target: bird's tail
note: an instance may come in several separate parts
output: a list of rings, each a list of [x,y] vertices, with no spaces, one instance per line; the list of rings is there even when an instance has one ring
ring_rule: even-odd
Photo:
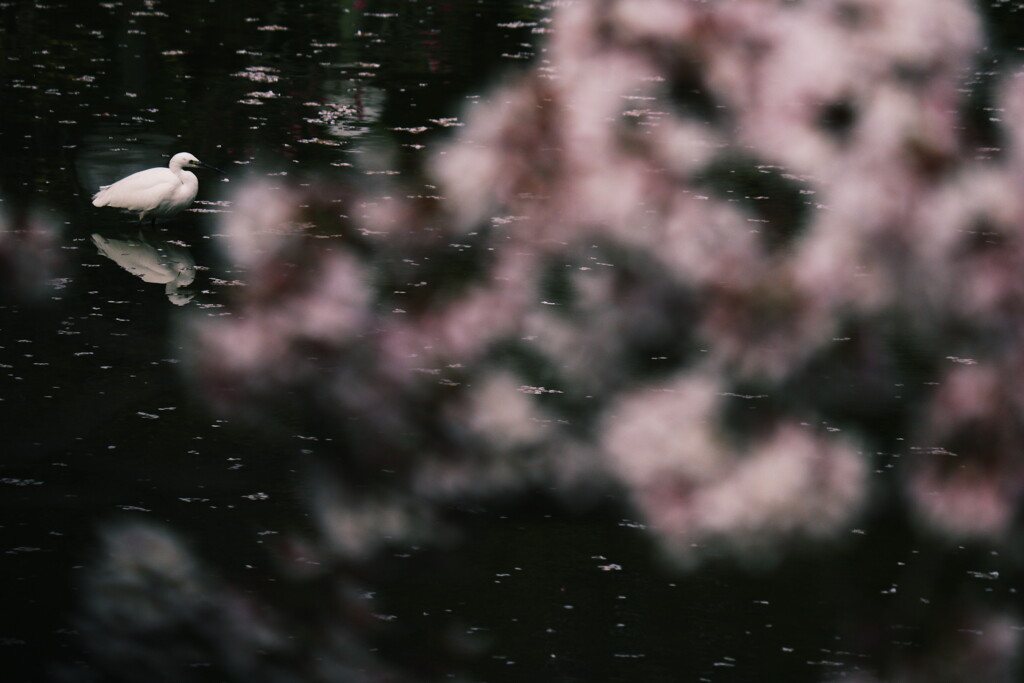
[[[109,200],[105,195],[110,186],[101,186],[96,194],[93,195],[92,200],[93,207],[103,207],[107,205]]]

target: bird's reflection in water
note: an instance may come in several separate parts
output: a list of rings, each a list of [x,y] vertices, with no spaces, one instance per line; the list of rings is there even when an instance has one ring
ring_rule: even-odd
[[[95,233],[90,238],[101,254],[109,258],[126,270],[146,282],[165,285],[165,292],[172,304],[182,306],[193,299],[195,292],[187,288],[195,280],[195,262],[191,252],[186,246],[144,235],[140,232],[137,238],[122,237],[114,238]]]

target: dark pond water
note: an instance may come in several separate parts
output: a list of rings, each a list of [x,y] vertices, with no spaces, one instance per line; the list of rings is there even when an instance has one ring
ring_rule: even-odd
[[[0,2],[0,219],[20,228],[31,225],[50,242],[43,260],[5,263],[0,321],[0,410],[4,441],[0,473],[0,669],[10,681],[115,679],[94,662],[94,644],[81,637],[86,572],[102,558],[102,530],[134,519],[171,528],[239,594],[264,596],[294,614],[320,618],[307,593],[284,586],[274,560],[282,538],[313,533],[311,474],[333,435],[285,415],[269,430],[213,408],[202,388],[181,371],[189,355],[179,329],[183,319],[231,315],[227,304],[247,275],[224,257],[220,219],[232,212],[231,189],[247,177],[300,187],[309,183],[397,180],[422,189],[424,157],[461,130],[463,113],[501,80],[538,64],[550,7],[528,2],[268,1],[54,2]],[[458,510],[468,541],[451,546],[394,548],[359,585],[387,630],[368,649],[414,678],[484,681],[824,680],[874,667],[880,650],[913,651],[928,640],[933,616],[922,611],[935,594],[969,589],[1020,609],[1017,565],[989,547],[928,542],[891,517],[883,483],[877,507],[832,545],[792,553],[761,568],[716,561],[687,572],[663,560],[619,496],[606,493],[575,510],[542,495]],[[201,172],[199,198],[192,210],[153,231],[141,232],[131,219],[92,208],[88,200],[95,188],[135,170],[160,165],[182,150],[226,171],[227,180]],[[873,477],[887,478],[900,454],[876,454]],[[438,645],[456,638],[457,657]],[[154,269],[148,283],[130,270]],[[111,257],[133,257],[128,270]]]

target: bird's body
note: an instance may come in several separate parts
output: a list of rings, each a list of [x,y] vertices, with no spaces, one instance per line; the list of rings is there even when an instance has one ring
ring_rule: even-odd
[[[176,215],[190,206],[198,191],[198,181],[195,175],[186,168],[204,167],[220,171],[201,162],[191,154],[182,152],[173,156],[167,167],[152,168],[134,173],[110,185],[101,187],[92,200],[93,206],[118,208],[137,214],[141,222],[148,218],[155,223],[157,218],[166,218]]]

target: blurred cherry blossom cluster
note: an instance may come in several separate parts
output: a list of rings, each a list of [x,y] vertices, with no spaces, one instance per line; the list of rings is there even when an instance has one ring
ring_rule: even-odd
[[[437,539],[450,532],[439,519],[446,506],[538,489],[577,505],[595,491],[618,491],[667,556],[684,568],[720,556],[762,561],[797,545],[846,535],[880,498],[927,536],[1004,543],[1019,537],[1019,498],[1024,482],[1024,364],[1024,231],[1020,187],[1024,177],[1024,79],[1010,73],[997,85],[1000,149],[981,148],[964,116],[971,70],[984,42],[979,18],[967,0],[737,0],[725,3],[670,0],[559,2],[549,43],[534,66],[469,107],[464,128],[431,157],[424,172],[432,195],[411,186],[275,189],[254,182],[240,192],[222,226],[225,259],[248,274],[225,317],[194,316],[189,327],[192,373],[219,406],[269,419],[310,420],[336,437],[316,512],[329,551],[345,559],[361,558],[386,539]],[[900,457],[900,469],[879,484],[872,476],[880,455]],[[1008,626],[998,654],[1004,664],[1018,639]]]
[[[865,500],[870,448],[895,448],[894,436],[916,449],[905,473],[909,502],[922,521],[943,534],[996,535],[1009,531],[1021,475],[1016,459],[1019,410],[1013,406],[1020,313],[1020,133],[1022,86],[1012,75],[999,86],[1007,147],[993,159],[973,149],[962,116],[964,86],[982,40],[978,18],[966,1],[701,2],[626,0],[600,3],[564,3],[557,11],[546,60],[469,109],[467,127],[429,162],[440,196],[409,195],[400,185],[377,195],[320,188],[302,192],[253,184],[241,192],[224,224],[226,257],[248,272],[249,286],[238,290],[234,314],[196,324],[196,374],[225,405],[257,407],[287,387],[305,386],[316,410],[348,423],[352,459],[368,472],[397,462],[414,497],[461,495],[543,479],[573,487],[592,475],[623,485],[668,548],[686,553],[713,537],[727,546],[841,528]],[[882,373],[903,377],[900,353],[912,354],[921,371],[899,407]],[[899,426],[873,424],[879,406],[898,412]],[[829,387],[822,368],[841,367],[842,385]]]
[[[40,213],[24,212],[12,216],[0,210],[0,299],[17,301],[41,299],[53,290],[63,289],[65,283],[62,279],[64,263],[59,250],[61,232],[54,223]]]

